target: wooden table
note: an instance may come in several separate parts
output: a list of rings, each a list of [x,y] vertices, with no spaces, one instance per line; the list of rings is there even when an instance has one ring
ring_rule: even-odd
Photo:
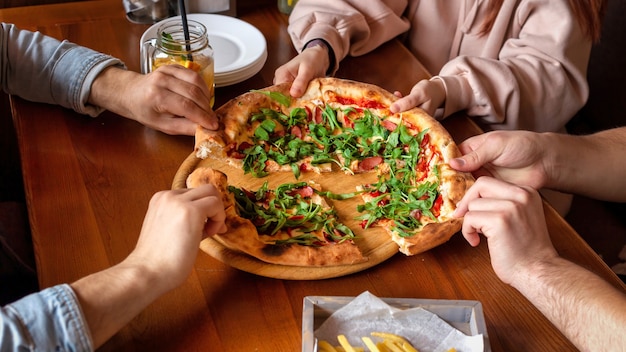
[[[412,257],[399,254],[374,268],[344,277],[313,281],[290,281],[261,277],[234,269],[200,252],[193,272],[184,285],[159,299],[101,348],[106,351],[131,350],[170,351],[296,351],[301,348],[302,298],[309,295],[355,296],[367,290],[380,297],[394,297],[477,300],[482,302],[492,351],[531,351],[574,350],[573,346],[517,291],[499,281],[491,269],[486,242],[473,249],[458,235],[447,243],[426,253]],[[76,279],[121,261],[134,247],[150,197],[157,191],[169,188],[177,169],[193,148],[193,137],[169,136],[108,112],[92,119],[59,107],[33,103],[12,96],[13,114],[18,137],[40,284],[42,288]],[[139,70],[139,39],[148,26],[128,23],[119,0],[96,1],[0,10],[0,20],[60,38],[64,38],[119,57],[133,70]],[[426,72],[402,45],[393,41],[371,54],[345,61],[338,76],[375,83],[390,90],[408,91],[414,82],[426,76]],[[245,91],[270,85],[276,68],[295,54],[286,31],[287,19],[271,5],[239,13],[240,18],[255,25],[267,38],[269,57],[265,66],[257,75],[242,83],[217,90],[217,106]],[[547,206],[547,222],[556,247],[562,255],[592,270],[624,291],[624,285],[567,223]],[[458,142],[481,131],[462,114],[443,122]]]

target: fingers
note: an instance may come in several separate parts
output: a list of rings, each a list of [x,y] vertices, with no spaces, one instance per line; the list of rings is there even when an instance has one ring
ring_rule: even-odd
[[[460,152],[464,154],[462,157],[456,158],[450,160],[450,166],[459,171],[470,172],[476,171],[486,164],[496,159],[500,152],[500,150],[496,145],[489,147],[484,144],[485,136],[484,134],[469,139],[459,145]]]
[[[208,233],[223,233],[226,229],[224,221],[226,217],[222,200],[222,196],[216,187],[212,185],[203,185],[196,188],[185,190],[183,196],[184,198],[202,211],[203,219],[207,219],[207,224],[204,226]]]
[[[222,196],[216,187],[212,185],[203,185],[196,188],[165,191],[158,192],[152,198],[151,203],[168,202],[167,198],[176,197],[178,203],[183,204],[195,213],[193,221],[206,222],[204,226],[209,234],[225,232],[225,219],[226,217],[222,200]]]
[[[397,113],[405,111],[411,109],[415,107],[421,103],[421,100],[416,96],[412,95],[408,95],[404,97],[399,99],[393,103],[390,107],[390,111],[393,113]]]
[[[301,70],[297,76],[294,80],[290,89],[290,95],[294,97],[298,98],[302,96],[306,90],[310,81],[315,77],[310,70],[305,67],[301,66]]]
[[[186,117],[189,121],[174,119],[168,122],[164,121],[165,125],[175,132],[186,132],[183,134],[193,135],[195,128],[194,123],[213,130],[218,128],[218,122],[215,114],[211,107],[211,94],[209,88],[199,75],[195,72],[177,65],[167,65],[161,67],[153,73],[152,82],[156,87],[152,99],[154,99],[155,112],[163,117],[180,116]]]
[[[457,203],[453,216],[458,217],[464,216],[469,210],[469,204],[481,198],[500,197],[510,192],[511,185],[505,182],[489,177],[480,177],[467,191],[459,203]],[[480,210],[485,208],[475,208],[471,210]]]
[[[327,51],[319,46],[316,46],[305,50],[285,64],[280,67],[275,71],[274,84],[293,82],[289,93],[294,97],[301,97],[306,90],[310,81],[315,78],[324,76],[329,64]]]
[[[399,96],[400,98],[390,106],[390,110],[392,113],[396,113],[408,110],[420,105],[429,99],[428,98],[423,89],[423,84],[419,84],[423,82],[422,80],[412,88],[410,93],[402,98],[400,92],[396,92],[396,96]]]
[[[438,79],[434,80],[422,80],[415,85],[411,90],[410,94],[402,98],[399,92],[393,93],[400,98],[390,106],[390,110],[392,113],[396,113],[408,110],[415,107],[419,107],[426,111],[429,115],[434,115],[437,109],[442,105],[445,100],[445,89],[441,80]]]
[[[511,225],[505,225],[509,216],[518,213],[520,205],[526,206],[532,202],[533,198],[533,191],[522,187],[518,187],[508,183],[489,177],[481,177],[475,183],[467,192],[463,198],[458,204],[453,216],[456,217],[464,217],[462,228],[462,233],[464,237],[471,246],[477,246],[480,242],[480,235],[482,234],[488,237],[511,227]]]

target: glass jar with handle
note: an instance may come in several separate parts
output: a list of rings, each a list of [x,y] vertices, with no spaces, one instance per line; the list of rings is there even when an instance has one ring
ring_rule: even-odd
[[[211,96],[211,107],[214,103],[215,80],[214,79],[214,63],[213,50],[210,46],[206,28],[202,23],[192,20],[188,20],[188,30],[189,38],[186,40],[182,22],[180,18],[166,20],[157,28],[156,37],[147,40],[142,44],[141,51],[141,69],[143,73],[151,72],[164,65],[177,64],[193,70],[199,73],[208,86]]]

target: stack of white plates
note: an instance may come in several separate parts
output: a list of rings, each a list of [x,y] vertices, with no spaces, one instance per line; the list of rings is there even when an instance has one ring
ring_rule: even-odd
[[[261,70],[267,58],[267,52],[266,41],[262,33],[256,28],[248,23],[233,17],[211,14],[188,14],[187,18],[197,21],[206,26],[210,44],[214,51],[215,68],[215,83],[217,87],[227,86],[241,82],[253,76]],[[145,41],[156,37],[160,22],[151,26],[141,37],[140,50]],[[174,19],[181,17],[177,15]],[[141,65],[143,71],[144,65]]]

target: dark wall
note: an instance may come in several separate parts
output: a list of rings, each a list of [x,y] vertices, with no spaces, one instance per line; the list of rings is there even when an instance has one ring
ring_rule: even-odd
[[[626,0],[608,0],[608,6],[603,23],[600,41],[593,46],[589,63],[587,76],[590,90],[588,102],[574,119],[569,123],[568,130],[573,134],[588,133],[626,125]]]

